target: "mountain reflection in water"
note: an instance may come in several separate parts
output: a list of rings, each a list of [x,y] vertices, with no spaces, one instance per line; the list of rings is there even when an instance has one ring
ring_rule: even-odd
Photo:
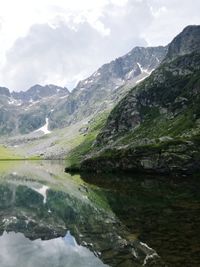
[[[198,266],[198,258],[199,252],[197,227],[199,223],[198,213],[199,209],[199,199],[198,180],[176,180],[165,178],[144,176],[104,175],[72,175],[64,173],[65,162],[52,161],[26,161],[22,162],[0,162],[0,263],[0,267],[27,267],[35,265],[39,266],[118,266],[122,267],[159,266],[182,266],[184,262],[189,266]]]

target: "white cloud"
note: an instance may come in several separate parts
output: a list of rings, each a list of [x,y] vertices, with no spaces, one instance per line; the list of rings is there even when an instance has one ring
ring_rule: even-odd
[[[200,6],[200,0],[187,1],[189,0],[167,0],[169,1],[161,0],[149,0],[148,3],[150,7],[153,17],[152,23],[150,24],[148,28],[144,29],[142,36],[146,39],[149,45],[167,44],[181,31],[188,25],[196,24],[200,24],[200,18],[199,14]]]
[[[158,18],[164,15],[165,12],[167,12],[167,8],[164,6],[158,8],[154,10],[154,9],[151,5],[150,9],[152,13],[152,15],[156,18]]]
[[[138,45],[144,46],[148,44],[153,45],[167,44],[170,40],[188,24],[200,24],[200,18],[199,16],[200,4],[199,0],[193,0],[192,3],[186,0],[108,0],[36,0],[8,0],[6,1],[0,1],[0,84],[16,90],[24,90],[36,83],[56,83],[60,85],[73,87],[77,79],[84,78],[91,73],[102,64],[110,60],[127,52],[135,46]]]

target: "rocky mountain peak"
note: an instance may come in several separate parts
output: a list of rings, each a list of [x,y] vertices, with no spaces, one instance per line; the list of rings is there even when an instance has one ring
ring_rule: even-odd
[[[149,78],[139,85],[132,88],[129,92],[112,111],[108,119],[106,127],[102,131],[97,138],[98,143],[104,141],[108,143],[118,138],[118,135],[130,132],[138,131],[139,127],[144,123],[149,123],[150,117],[164,118],[166,114],[173,119],[182,113],[183,115],[187,108],[193,110],[191,114],[195,111],[194,120],[192,116],[189,120],[194,121],[199,115],[198,101],[199,85],[199,78],[200,46],[200,26],[188,26],[176,37],[172,41],[169,46],[169,52],[164,60],[157,69],[151,74]],[[147,131],[143,137],[145,139],[148,135]],[[142,65],[146,63],[140,61]],[[195,94],[195,101],[193,98]]]
[[[125,95],[128,90],[151,74],[152,71],[158,67],[160,63],[166,55],[167,48],[162,46],[157,47],[137,47],[133,49],[127,54],[112,61],[106,64],[101,67],[89,77],[79,82],[75,89],[70,94],[64,103],[62,101],[51,114],[50,123],[52,129],[61,127],[75,123],[86,117],[93,116],[99,113],[110,109]]]
[[[10,92],[8,88],[4,87],[0,87],[0,95],[1,95],[5,96],[10,97]]]
[[[194,25],[190,26],[187,26],[180,34],[175,37],[169,45],[168,52],[165,61],[169,61],[172,60],[177,57],[180,56],[184,55],[189,54],[196,51],[200,51],[200,26]]]
[[[105,64],[101,67],[93,74],[88,78],[82,81],[80,81],[75,89],[75,91],[82,89],[90,89],[90,87],[93,91],[95,86],[100,87],[106,86],[107,88],[111,88],[111,92],[115,88],[122,85],[127,81],[135,78],[144,72],[146,74],[150,73],[154,69],[158,67],[158,66],[165,56],[167,52],[167,48],[162,46],[157,47],[137,47],[133,48],[130,52],[125,55],[121,57],[117,58],[109,63]]]
[[[13,98],[18,100],[22,100],[24,102],[32,101],[36,101],[46,97],[50,97],[54,95],[60,95],[60,96],[69,94],[69,92],[67,88],[60,87],[52,84],[43,86],[37,84],[33,86],[26,91],[17,92],[13,92],[12,95]]]

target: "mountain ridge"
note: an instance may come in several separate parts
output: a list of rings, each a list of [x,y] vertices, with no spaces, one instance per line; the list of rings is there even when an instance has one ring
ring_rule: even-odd
[[[132,170],[149,171],[163,173],[177,172],[192,173],[200,169],[200,161],[199,140],[200,112],[199,107],[200,100],[199,96],[200,80],[200,49],[199,45],[200,31],[200,26],[190,26],[185,28],[170,44],[177,53],[169,60],[169,53],[162,63],[147,79],[131,89],[128,93],[115,107],[111,112],[103,128],[97,137],[95,142],[89,154],[86,155],[80,166],[80,170],[90,170],[97,171]],[[176,48],[177,40],[181,40]]]
[[[164,57],[167,51],[166,47],[158,46],[160,47],[149,47],[145,48],[139,47],[133,48],[129,53],[110,62],[105,64],[89,77],[79,82],[75,89],[69,92],[67,88],[63,88],[55,85],[48,85],[42,86],[37,84],[33,86],[26,91],[16,92],[11,92],[7,89],[1,89],[0,94],[4,92],[4,96],[0,102],[0,108],[2,115],[2,119],[0,127],[0,135],[28,134],[44,126],[48,118],[48,130],[53,130],[63,128],[81,121],[87,117],[95,116],[102,112],[110,110],[126,93],[133,85],[139,82],[149,75],[160,63]]]
[[[145,48],[139,47],[134,48],[127,54],[114,60],[109,63],[105,64],[90,76],[82,81],[80,81],[76,87],[71,93],[65,103],[57,107],[51,115],[50,122],[52,128],[61,127],[64,125],[69,125],[77,122],[87,116],[111,109],[122,97],[129,89],[132,86],[149,75],[153,69],[157,68],[157,67],[163,59],[167,51],[166,47],[159,46],[157,47],[149,47]],[[131,85],[127,86],[130,81]],[[59,125],[59,120],[62,123]],[[66,118],[62,119],[64,115]]]

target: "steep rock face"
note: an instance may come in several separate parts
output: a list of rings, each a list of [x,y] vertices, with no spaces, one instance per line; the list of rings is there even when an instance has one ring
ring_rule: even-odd
[[[15,126],[16,119],[16,113],[14,113],[14,110],[7,110],[7,109],[0,106],[0,135],[5,135],[14,131],[15,131],[16,124]]]
[[[6,135],[6,134],[15,130],[15,122],[17,114],[18,113],[17,110],[9,105],[11,102],[11,95],[9,89],[4,87],[0,87],[0,135]]]
[[[191,117],[191,122],[199,118],[199,82],[200,60],[200,53],[195,53],[176,59],[176,61],[164,64],[158,69],[143,83],[132,90],[128,94],[114,109],[108,119],[107,125],[104,130],[98,138],[100,142],[106,142],[110,139],[117,138],[119,134],[127,133],[127,131],[133,131],[142,124],[151,118],[155,119],[159,117],[161,119],[172,120],[179,117],[181,115],[194,111],[194,118]],[[151,128],[153,124],[148,126]],[[159,134],[160,131],[156,133]]]
[[[4,87],[0,87],[0,96],[5,96],[9,97],[10,96],[10,92],[8,88]]]
[[[138,47],[134,48],[131,52],[109,63],[104,65],[88,78],[80,82],[70,95],[66,102],[58,106],[51,115],[50,122],[52,128],[60,127],[71,124],[93,114],[98,113],[107,109],[111,109],[127,91],[130,87],[136,84],[141,80],[150,75],[153,70],[158,67],[160,63],[163,59],[167,51],[167,47],[163,47],[149,47],[148,48]]]
[[[96,143],[96,147],[97,151],[95,157],[84,161],[82,165],[83,169],[92,168],[89,166],[95,166],[94,162],[98,162],[96,167],[97,169],[107,165],[108,169],[110,164],[111,169],[147,169],[160,171],[164,169],[170,171],[191,171],[197,170],[200,162],[200,151],[197,145],[199,141],[200,121],[200,47],[198,47],[200,38],[200,26],[189,26],[182,33],[175,38],[169,46],[170,52],[159,68],[154,71],[149,78],[139,85],[133,88],[120,102],[113,110],[108,118],[107,124],[97,138]],[[139,155],[137,152],[139,148]]]
[[[200,37],[200,27],[198,26],[188,26],[177,36],[174,39],[169,46],[167,56],[166,55],[165,61],[169,61],[179,56],[189,54],[196,51],[199,51]]]

